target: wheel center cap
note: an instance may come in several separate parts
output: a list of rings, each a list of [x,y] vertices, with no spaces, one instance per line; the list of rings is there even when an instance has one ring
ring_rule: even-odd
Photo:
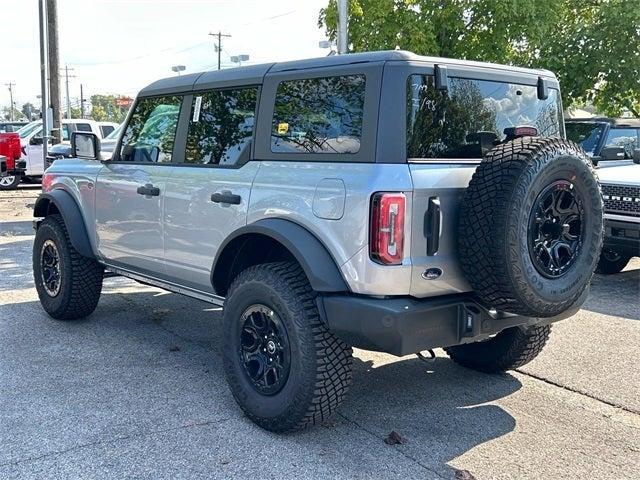
[[[273,354],[276,350],[276,345],[274,341],[273,340],[269,340],[267,343],[267,351],[271,354]]]

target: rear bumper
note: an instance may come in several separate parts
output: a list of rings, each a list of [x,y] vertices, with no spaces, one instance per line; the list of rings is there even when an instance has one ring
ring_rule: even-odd
[[[319,297],[318,301],[321,313],[330,330],[349,345],[368,350],[384,352],[399,356],[410,354],[429,349],[479,341],[510,327],[521,325],[548,324],[570,317],[578,311],[588,293],[587,290],[571,309],[556,317],[542,319],[492,312],[483,307],[472,294],[458,294],[432,298],[418,299],[412,297],[374,298],[365,296],[345,295],[330,295]]]
[[[605,235],[604,246],[624,256],[640,256],[640,223],[634,222],[628,222],[617,220],[605,219]]]
[[[17,160],[15,163],[15,167],[11,169],[8,169],[7,174],[8,176],[23,175],[26,171],[26,161],[24,160]]]

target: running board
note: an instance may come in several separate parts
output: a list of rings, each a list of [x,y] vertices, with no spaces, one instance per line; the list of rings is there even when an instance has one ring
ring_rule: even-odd
[[[161,288],[168,291],[184,295],[204,301],[219,306],[223,306],[224,302],[224,298],[211,293],[204,292],[199,290],[177,285],[167,281],[147,276],[105,263],[105,267],[114,274],[109,276],[121,276],[129,278],[143,284]]]

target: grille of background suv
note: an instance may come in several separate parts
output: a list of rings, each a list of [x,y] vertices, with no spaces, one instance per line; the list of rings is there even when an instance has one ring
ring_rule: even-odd
[[[605,208],[605,212],[631,216],[640,217],[640,187],[633,186],[613,185],[602,185],[602,190]]]

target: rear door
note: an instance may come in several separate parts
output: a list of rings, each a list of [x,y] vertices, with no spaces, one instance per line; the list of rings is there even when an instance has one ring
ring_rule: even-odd
[[[213,263],[217,250],[229,234],[246,224],[247,210],[253,180],[259,168],[259,163],[251,160],[252,141],[259,88],[255,86],[245,86],[196,92],[186,98],[180,125],[179,151],[174,159],[170,177],[166,178],[166,188],[164,217],[164,239],[166,266],[169,279],[184,286],[209,293],[213,291],[210,276]]]
[[[164,244],[162,220],[167,179],[171,176],[171,164],[182,97],[177,95],[141,98],[136,105],[125,130],[119,150],[112,161],[107,162],[99,173],[96,184],[96,228],[99,252],[111,264],[157,277],[165,277],[164,258]]]

